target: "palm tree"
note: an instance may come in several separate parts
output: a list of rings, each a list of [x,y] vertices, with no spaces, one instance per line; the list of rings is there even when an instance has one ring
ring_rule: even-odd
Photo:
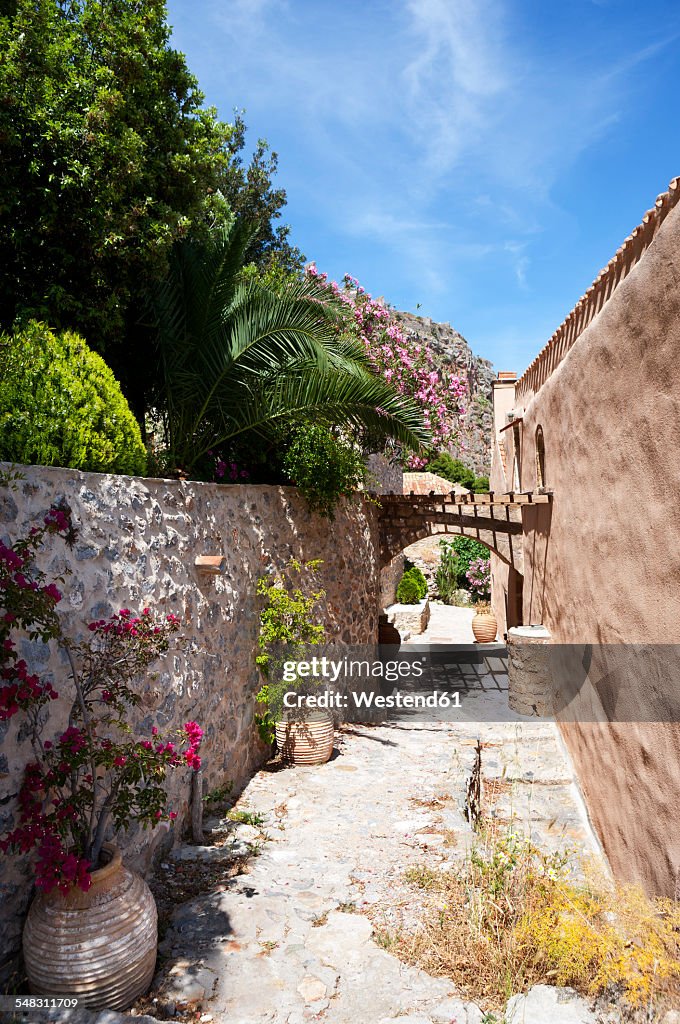
[[[284,426],[305,419],[364,429],[373,437],[390,438],[416,451],[430,438],[417,405],[373,371],[361,346],[342,332],[342,306],[321,286],[309,280],[295,281],[275,290],[242,273],[244,255],[253,232],[247,224],[236,222],[232,227],[215,233],[208,242],[185,239],[176,245],[168,275],[152,300],[161,371],[161,389],[155,400],[164,417],[170,457],[188,474],[210,450],[246,439],[270,440]]]

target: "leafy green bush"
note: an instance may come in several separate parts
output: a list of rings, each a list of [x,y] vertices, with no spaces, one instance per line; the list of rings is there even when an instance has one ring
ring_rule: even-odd
[[[70,332],[55,334],[43,324],[32,321],[10,335],[0,335],[0,459],[18,463],[68,467],[82,470],[140,475],[146,471],[146,454],[139,428],[112,372],[100,356],[92,352],[82,338]]]
[[[469,469],[458,459],[453,459],[451,455],[447,452],[442,452],[427,465],[427,470],[444,478],[452,482],[458,482],[468,489],[473,489],[475,481],[475,474]]]
[[[396,594],[397,602],[401,604],[417,604],[424,596],[420,583],[412,574],[412,569],[403,574],[397,588]]]
[[[481,476],[474,480],[473,489],[474,493],[487,493],[489,490],[489,476]]]
[[[461,536],[453,539],[451,543],[457,559],[457,587],[466,589],[470,588],[467,573],[472,562],[478,559],[489,560],[489,550],[486,546],[471,538]]]
[[[410,576],[416,583],[419,589],[420,599],[422,599],[427,595],[428,589],[426,578],[422,572],[418,567],[413,566],[408,571]]]
[[[283,465],[284,470],[306,499],[310,509],[332,519],[335,507],[341,498],[351,496],[365,480],[367,471],[363,455],[357,446],[338,437],[329,427],[319,424],[308,424],[299,428],[284,458]]]
[[[315,589],[307,595],[300,586],[294,586],[290,577],[296,574],[317,586],[317,571],[322,562],[317,559],[302,563],[296,559],[291,559],[282,573],[260,577],[257,584],[257,594],[265,599],[260,615],[260,626],[258,638],[259,653],[255,660],[266,681],[256,695],[256,702],[262,706],[262,712],[255,714],[255,722],[262,740],[267,743],[274,742],[276,722],[283,712],[283,697],[292,687],[282,676],[283,666],[281,651],[285,651],[283,660],[294,660],[304,653],[306,645],[319,645],[325,638],[324,622],[314,619],[319,614],[318,607],[325,596],[324,589]]]

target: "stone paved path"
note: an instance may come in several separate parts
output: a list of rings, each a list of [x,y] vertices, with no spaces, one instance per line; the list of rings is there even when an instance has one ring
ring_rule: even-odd
[[[475,643],[471,625],[475,612],[473,608],[448,606],[441,603],[430,601],[430,617],[427,628],[422,634],[411,636],[408,642],[417,644],[422,643],[470,644]]]
[[[487,778],[503,778],[504,784],[492,811],[502,818],[517,816],[544,846],[571,846],[590,856],[599,857],[554,725],[519,721],[481,724],[474,722],[346,728],[338,739],[334,758],[325,766],[258,773],[244,791],[237,808],[265,816],[269,838],[247,874],[233,879],[227,888],[179,907],[161,949],[176,967],[162,997],[178,1002],[204,994],[203,1009],[216,1024],[302,1024],[309,1020],[333,1024],[481,1024],[483,1016],[478,1007],[461,1002],[450,983],[403,964],[374,941],[373,923],[390,928],[418,916],[417,895],[401,881],[406,867],[424,862],[453,869],[469,848],[472,833],[462,811],[465,785],[474,761],[477,737],[483,742],[483,769]],[[209,858],[211,848],[184,847],[177,856]],[[242,842],[255,830],[242,824],[235,842]]]

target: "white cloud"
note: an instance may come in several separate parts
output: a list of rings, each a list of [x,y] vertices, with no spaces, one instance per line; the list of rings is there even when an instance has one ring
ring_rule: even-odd
[[[509,254],[517,283],[522,290],[528,290],[527,276],[527,272],[530,262],[529,257],[526,252],[527,246],[527,242],[506,242],[503,248],[505,252]]]
[[[603,52],[599,39],[589,40],[590,49],[558,44],[550,48],[526,30],[518,0],[399,0],[367,4],[359,18],[354,5],[312,4],[304,0],[195,0],[202,15],[182,14],[179,44],[183,49],[187,38],[200,60],[190,59],[211,102],[217,95],[227,99],[225,118],[233,106],[244,107],[253,136],[265,134],[280,156],[281,178],[290,198],[323,235],[360,256],[369,247],[388,293],[392,274],[423,283],[418,299],[464,296],[465,284],[485,268],[504,276],[504,284],[522,303],[540,259],[535,256],[545,226],[562,216],[557,186],[587,149],[601,141],[625,112],[631,75],[677,37],[665,25],[663,43],[651,43],[648,36],[635,49],[621,40]],[[184,6],[182,0],[169,0],[172,14]]]
[[[455,163],[478,137],[490,113],[490,107],[508,88],[512,75],[510,54],[504,43],[500,26],[503,21],[501,4],[495,0],[406,0],[405,9],[410,21],[409,35],[420,52],[405,68],[403,75],[411,117],[418,135],[426,144],[429,164],[438,166],[440,171]]]
[[[286,0],[211,0],[211,11],[213,18],[228,35],[236,37],[242,37],[244,33],[248,34],[257,33],[266,27],[266,19],[280,17],[287,7]]]

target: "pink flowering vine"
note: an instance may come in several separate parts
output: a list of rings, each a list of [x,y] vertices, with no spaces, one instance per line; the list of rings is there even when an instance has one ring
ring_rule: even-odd
[[[0,544],[0,721],[22,714],[27,722],[34,758],[26,767],[18,796],[18,823],[0,839],[1,852],[35,853],[36,886],[43,891],[67,891],[75,885],[87,891],[108,830],[123,830],[134,820],[146,827],[177,817],[168,808],[164,785],[168,770],[201,767],[199,751],[203,733],[198,723],[188,721],[173,742],[152,728],[150,739],[136,739],[129,723],[129,711],[142,701],[133,684],[168,648],[181,623],[174,614],[158,615],[146,607],[137,615],[128,609],[87,624],[87,638],[77,643],[63,634],[56,608],[62,596],[56,583],[47,582],[34,563],[37,549],[54,533],[71,543],[76,538],[68,508],[56,505],[47,512],[41,525],[11,546]],[[72,690],[67,728],[51,738],[42,738],[49,719],[42,709],[60,697],[50,682],[31,672],[17,652],[15,634],[18,629],[46,642],[56,641],[70,662]]]
[[[346,307],[345,329],[360,340],[374,370],[394,386],[399,393],[412,398],[422,409],[424,422],[431,434],[431,451],[425,454],[410,454],[406,460],[410,469],[422,468],[433,454],[449,447],[457,432],[459,422],[465,411],[464,403],[468,396],[468,386],[458,377],[436,367],[431,354],[424,345],[406,335],[394,315],[383,302],[372,298],[353,276],[345,275],[342,288],[335,282],[328,282],[328,277],[311,264],[306,271],[308,276],[327,288],[330,293]]]

